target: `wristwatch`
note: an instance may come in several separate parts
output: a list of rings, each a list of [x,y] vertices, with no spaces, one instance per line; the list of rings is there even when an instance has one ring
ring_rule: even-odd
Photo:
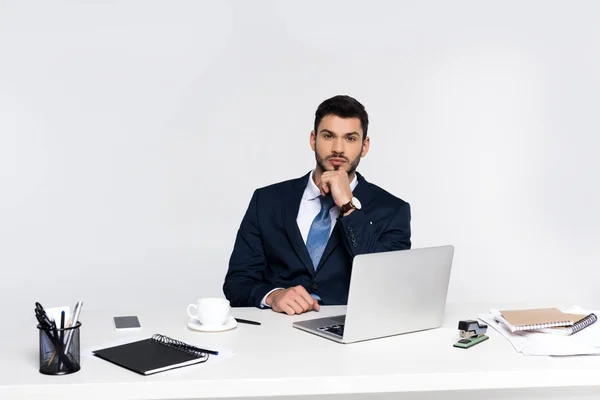
[[[355,197],[351,197],[353,198],[349,202],[345,204],[340,207],[340,214],[344,214],[350,210],[353,209],[361,209],[361,204],[359,200]]]

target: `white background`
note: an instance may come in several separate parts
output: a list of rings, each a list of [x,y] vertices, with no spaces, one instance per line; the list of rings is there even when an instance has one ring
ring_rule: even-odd
[[[222,295],[221,287],[237,230],[254,188],[306,174],[315,164],[308,140],[317,104],[340,92],[354,96],[366,106],[370,116],[371,151],[358,167],[367,179],[412,204],[413,248],[453,243],[456,250],[448,300],[596,306],[600,303],[599,189],[600,3],[593,1],[406,1],[402,2],[352,1],[188,1],[54,2],[0,1],[0,294],[2,303],[32,311],[35,300],[49,306],[83,300],[90,309],[118,305],[125,312],[141,303],[190,302],[197,296]]]

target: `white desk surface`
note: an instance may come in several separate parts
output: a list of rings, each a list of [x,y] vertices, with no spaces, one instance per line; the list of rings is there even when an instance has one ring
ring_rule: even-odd
[[[67,376],[47,376],[39,373],[38,338],[35,318],[18,320],[14,329],[1,335],[0,399],[24,398],[31,399],[166,399],[272,397],[281,398],[288,396],[334,398],[432,398],[438,396],[455,399],[554,398],[600,398],[600,356],[560,357],[521,356],[507,341],[489,327],[489,340],[466,350],[452,347],[458,339],[458,319],[475,319],[478,312],[485,312],[489,306],[448,304],[444,326],[438,329],[345,345],[292,328],[291,321],[342,313],[345,307],[323,307],[321,311],[293,317],[255,308],[236,308],[231,312],[234,316],[263,322],[261,326],[239,324],[234,330],[218,333],[200,333],[187,328],[186,303],[169,309],[141,310],[137,313],[143,326],[142,330],[125,333],[114,331],[111,317],[120,313],[83,311],[81,321],[81,371]],[[236,353],[233,357],[168,371],[149,376],[142,376],[90,355],[89,351],[124,341],[150,337],[153,333],[160,333],[204,348],[231,349]]]

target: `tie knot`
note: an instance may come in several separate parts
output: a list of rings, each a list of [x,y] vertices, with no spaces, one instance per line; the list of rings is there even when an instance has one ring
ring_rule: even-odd
[[[320,196],[321,206],[321,211],[325,210],[329,211],[328,210],[332,208],[334,204],[334,200],[332,196],[330,195],[326,195],[328,196]]]

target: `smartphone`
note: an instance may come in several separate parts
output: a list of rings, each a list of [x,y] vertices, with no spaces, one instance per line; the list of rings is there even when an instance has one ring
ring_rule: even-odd
[[[113,317],[114,325],[115,329],[120,330],[141,328],[141,325],[137,316],[117,316]]]

